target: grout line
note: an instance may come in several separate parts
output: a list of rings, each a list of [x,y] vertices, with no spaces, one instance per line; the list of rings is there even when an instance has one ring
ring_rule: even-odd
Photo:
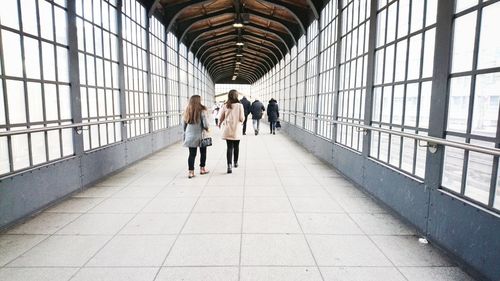
[[[125,223],[123,225],[115,234],[111,236],[111,238],[106,241],[101,248],[94,253],[68,280],[72,280],[90,261],[109,244],[114,238],[118,236],[121,231],[133,220],[156,198],[157,198],[160,193],[173,181],[174,181],[177,176],[180,172],[178,172],[178,174],[171,179],[170,180],[162,189],[157,192],[155,196],[148,200],[146,204],[136,213]],[[89,212],[96,207],[101,204],[104,200],[103,201],[92,208],[87,212]],[[129,182],[124,188],[128,187],[130,184]]]
[[[204,184],[202,188],[202,190],[197,198],[195,203],[192,208],[182,226],[171,245],[169,250],[167,253],[153,279],[153,280],[157,280],[159,274],[171,252],[175,246],[179,238],[183,232],[183,231],[189,220],[192,214],[204,192],[214,173],[214,171],[210,169],[210,173],[202,176],[207,177],[208,177],[208,179]],[[220,156],[218,162],[216,163],[220,162]],[[207,161],[208,159],[208,155],[207,156]],[[201,177],[202,175],[198,175]],[[200,156],[201,158],[201,153]],[[208,150],[207,153],[208,154]]]
[[[243,172],[244,181],[243,182],[243,196],[242,200],[243,202],[242,207],[241,218],[240,239],[239,263],[238,272],[238,281],[242,280],[241,279],[242,258],[243,236],[244,223],[245,211],[245,201],[247,173],[246,166],[248,157],[248,142],[245,137],[245,164],[245,168]],[[241,168],[241,164],[240,166],[237,168]],[[241,140],[242,138],[243,140],[243,134],[242,136]],[[241,145],[242,141],[240,141]]]
[[[273,162],[275,171],[277,172],[281,185],[284,190],[285,194],[287,195],[288,201],[292,209],[294,216],[299,227],[301,231],[302,236],[304,239],[309,249],[311,255],[313,259],[316,266],[316,268],[322,280],[325,281],[323,274],[320,269],[309,242],[305,233],[301,225],[294,207],[291,201],[287,191],[283,183],[282,179],[275,162],[271,154],[268,146],[267,143],[263,143],[268,153],[268,155],[270,155],[269,159]]]

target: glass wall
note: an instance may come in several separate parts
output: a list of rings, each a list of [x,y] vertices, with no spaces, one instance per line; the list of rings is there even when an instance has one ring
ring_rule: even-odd
[[[75,151],[91,151],[122,142],[125,138],[122,134],[123,117],[138,119],[127,122],[127,139],[180,124],[181,102],[187,101],[187,62],[179,64],[179,46],[174,34],[166,34],[165,27],[155,18],[147,18],[146,9],[135,0],[124,0],[120,11],[116,0],[46,0],[42,1],[24,0],[3,1],[0,11],[0,134],[0,177],[5,177],[24,170],[75,155]],[[203,66],[193,59],[190,94],[201,94],[206,101],[213,102],[214,84]],[[82,123],[77,130],[83,134],[74,134],[75,129],[62,127],[81,119]],[[68,38],[68,23],[75,19],[77,33]],[[65,5],[69,1],[75,1],[76,15],[70,16]],[[179,92],[179,72],[183,72],[182,79],[183,91]],[[76,46],[74,59],[70,57],[69,46]],[[182,45],[180,57],[187,58],[187,49]],[[72,91],[80,92],[80,100],[71,98]],[[71,111],[76,105],[80,106],[81,114]],[[79,77],[79,84],[75,82],[70,83],[70,77]],[[122,73],[119,64],[120,60],[124,63]],[[83,147],[75,149],[75,144],[81,143]],[[122,30],[119,30],[119,18],[122,22]],[[69,65],[70,59],[79,64]],[[120,46],[124,46],[121,58]],[[120,33],[124,39],[120,43]]]
[[[498,18],[500,14],[500,1],[457,1],[454,13],[453,30],[453,43],[451,55],[451,71],[449,82],[447,128],[446,133],[447,139],[489,147],[499,147],[500,138],[499,134],[500,120],[499,108],[500,100],[500,42],[498,38]],[[458,194],[463,195],[475,201],[488,206],[500,209],[498,158],[489,155],[452,148],[447,148],[445,152],[445,163],[442,182],[443,187]]]
[[[86,123],[109,120],[120,119],[120,99],[118,69],[118,40],[116,20],[118,12],[116,6],[106,0],[94,1],[77,0],[76,6],[78,38],[80,85],[82,121]],[[84,150],[93,149],[113,143],[121,141],[121,122],[116,122],[90,126],[83,131]]]
[[[429,120],[434,53],[437,0],[414,1],[404,0],[387,2],[379,1],[377,20],[377,39],[376,43],[372,119],[373,126],[416,134],[427,135]],[[373,133],[371,145],[370,155],[375,158],[423,179],[425,171],[426,148],[419,146],[416,140],[383,133]]]
[[[347,124],[334,125],[331,121],[356,124],[366,124],[387,130],[425,136],[429,133],[432,94],[447,98],[447,108],[442,109],[447,115],[445,137],[449,140],[500,149],[500,45],[496,31],[500,14],[500,0],[456,0],[453,21],[452,47],[449,51],[451,56],[451,68],[448,81],[435,81],[433,76],[438,6],[438,0],[345,0],[341,7],[336,7],[337,1],[330,1],[321,12],[319,31],[319,66],[315,59],[317,55],[315,21],[297,45],[277,66],[275,72],[267,74],[254,84],[254,88],[263,99],[270,98],[276,91],[284,94],[279,99],[283,113],[282,120],[332,142],[341,145],[417,180],[425,180],[427,147],[413,138],[401,137],[391,133],[363,130]],[[500,210],[499,173],[499,159],[490,155],[446,147],[443,162],[442,187],[447,190],[496,211]],[[448,93],[432,93],[433,83],[447,83],[449,87]],[[273,79],[273,73],[284,73],[284,77]],[[371,112],[370,116],[365,116],[365,112]],[[313,126],[315,119],[318,126]]]
[[[0,132],[4,132],[43,128],[71,124],[72,120],[70,89],[68,65],[68,42],[66,24],[67,11],[65,1],[3,1],[0,13]],[[0,175],[11,173],[68,156],[74,155],[72,135],[72,129],[59,129],[54,130],[0,137]]]

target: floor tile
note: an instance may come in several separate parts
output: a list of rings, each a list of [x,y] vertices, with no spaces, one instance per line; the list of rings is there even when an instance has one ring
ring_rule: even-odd
[[[390,281],[407,281],[402,275],[396,268],[392,267],[322,267],[320,269],[324,277],[324,281],[373,281],[377,280]]]
[[[253,177],[251,174],[246,177],[245,181],[245,185],[248,186],[260,186],[258,187],[267,186],[279,186],[281,185],[281,181],[279,177]]]
[[[168,257],[165,264],[167,266],[237,266],[239,263],[240,241],[240,235],[226,234],[196,235],[190,235],[184,234],[179,236]]]
[[[86,189],[81,192],[74,195],[73,197],[109,197],[111,196],[120,190],[124,188],[125,187],[119,186],[94,186]]]
[[[340,205],[334,200],[327,197],[291,197],[290,200],[294,209],[298,213],[308,213],[312,212],[325,213],[343,213],[344,211]]]
[[[163,267],[155,281],[200,281],[238,281],[238,267]]]
[[[178,234],[186,221],[189,214],[187,213],[174,214],[152,213],[140,213],[131,220],[120,232],[120,234],[129,235],[151,235],[174,234]]]
[[[115,237],[88,262],[87,266],[112,266],[116,267],[125,266],[152,266],[150,267],[161,266],[175,239],[175,235],[127,236],[129,235],[121,235]]]
[[[163,188],[164,187],[152,186],[127,186],[119,191],[112,195],[113,198],[152,198],[156,196]]]
[[[403,274],[409,281],[433,281],[437,280],[442,281],[472,281],[474,280],[460,269],[456,267],[400,267],[399,269]]]
[[[201,196],[204,197],[243,197],[243,191],[244,191],[243,187],[220,186],[219,186],[207,186],[204,190]]]
[[[3,266],[10,262],[39,243],[43,240],[49,236],[43,235],[0,235],[0,249],[3,251],[0,251],[0,266]]]
[[[364,236],[327,235],[307,235],[313,254],[315,257],[319,266],[391,266],[390,262],[376,246],[374,243]]]
[[[384,208],[380,206],[373,200],[369,198],[365,197],[355,197],[357,198],[349,197],[345,197],[341,200],[337,200],[342,207],[347,213],[385,213],[387,212]]]
[[[241,281],[322,281],[321,276],[317,268],[313,267],[242,267],[241,272]]]
[[[133,214],[84,214],[57,232],[57,234],[87,235],[112,235],[117,233],[133,216]]]
[[[305,239],[303,235],[273,234],[244,234],[243,237],[241,259],[242,265],[261,266],[275,266],[279,265],[284,266],[313,266],[315,263]]]
[[[324,213],[326,214],[310,213],[301,213],[296,215],[297,216],[304,232],[310,234],[341,234],[345,235],[350,234],[359,235],[364,233],[361,230],[356,224],[348,215],[344,214],[332,214]]]
[[[384,253],[397,266],[447,266],[451,265],[450,261],[429,244],[423,244],[418,242],[418,237],[414,236],[372,236],[371,238]]]
[[[405,224],[396,218],[389,214],[351,214],[352,218],[366,234],[373,235],[415,235],[416,233],[415,229]]]
[[[105,199],[103,198],[88,198],[72,197],[48,209],[47,212],[73,213],[83,213],[87,212]]]
[[[245,197],[285,197],[287,196],[283,188],[281,187],[246,187],[245,190]]]
[[[150,199],[142,198],[108,198],[92,209],[89,213],[137,213],[148,203]]]
[[[178,186],[174,187],[168,186],[162,190],[158,195],[158,197],[164,197],[168,198],[177,197],[197,197],[201,194],[203,190],[203,186],[184,186],[180,187]]]
[[[6,233],[11,234],[52,234],[59,230],[67,224],[76,219],[80,214],[53,213],[49,212],[44,212],[34,217],[30,218],[26,221],[10,230]]]
[[[193,210],[193,212],[198,213],[226,212],[233,213],[238,212],[242,212],[243,204],[243,198],[227,197],[203,197],[198,200],[196,205]]]
[[[11,281],[66,281],[70,280],[71,276],[79,269],[77,268],[0,268],[0,280]]]
[[[21,256],[9,265],[12,266],[23,266],[32,267],[36,266],[59,267],[75,267],[82,266],[111,238],[108,236],[95,236],[55,235],[50,237]]]
[[[115,268],[82,268],[71,281],[137,281],[153,281],[157,272],[158,272],[159,268],[151,267],[133,267],[121,268],[117,267]]]
[[[182,232],[187,234],[191,233],[192,234],[213,233],[211,234],[220,233],[241,233],[241,229],[242,213],[194,213],[190,215],[190,216]]]
[[[302,233],[294,213],[245,213],[243,223],[243,233],[282,233],[284,234],[289,233]]]
[[[273,213],[281,212],[288,213],[292,212],[292,208],[290,204],[289,199],[285,197],[249,197],[245,198],[244,211],[247,212],[255,212],[268,213],[275,212]]]
[[[141,211],[144,213],[189,213],[193,208],[197,200],[197,197],[175,198],[162,197],[158,197],[149,202],[147,206]]]

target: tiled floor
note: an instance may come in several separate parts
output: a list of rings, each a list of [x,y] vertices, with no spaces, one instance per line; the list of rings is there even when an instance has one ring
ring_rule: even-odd
[[[260,136],[248,135],[242,141],[240,147],[240,166],[230,175],[225,173],[225,145],[215,132],[215,145],[208,150],[208,166],[212,173],[187,179],[187,150],[178,144],[164,150],[49,209],[30,220],[0,235],[0,280],[61,281],[65,280],[92,281],[101,280],[132,281],[175,280],[198,281],[283,281],[350,280],[354,281],[447,280],[472,280],[431,245],[419,244],[412,228],[405,225],[313,156],[283,135],[268,135],[264,130]]]

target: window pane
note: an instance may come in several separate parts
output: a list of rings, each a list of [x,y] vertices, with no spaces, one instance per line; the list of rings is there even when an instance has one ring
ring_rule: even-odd
[[[0,137],[0,174],[8,173],[10,171],[10,167],[9,164],[10,164],[8,152],[8,148],[7,137]]]
[[[450,90],[448,106],[448,112],[447,129],[448,131],[461,132],[465,133],[467,128],[467,119],[469,106],[470,84],[470,77],[460,77],[451,79],[450,84]]]
[[[2,25],[10,27],[15,29],[19,29],[18,12],[18,8],[17,1],[2,1],[2,3],[0,11],[0,21]]]
[[[22,15],[23,31],[34,35],[38,35],[38,29],[37,31],[38,23],[37,25],[36,5],[36,1],[30,0],[21,0]],[[15,1],[5,1],[7,2],[11,2],[15,3]],[[2,11],[4,8],[4,6],[2,6]]]
[[[58,115],[58,105],[57,98],[56,85],[52,84],[46,84],[44,85],[45,95],[45,104],[46,116],[47,120],[59,120]]]
[[[28,96],[29,112],[30,122],[42,122],[43,120],[43,101],[42,97],[41,84],[39,83],[35,83],[29,82],[28,85]]]
[[[52,6],[49,2],[45,1],[38,1],[39,5],[40,26],[41,30],[41,36],[44,38],[52,41],[53,39],[53,31],[52,10]]]
[[[25,168],[29,166],[29,155],[28,142],[27,135],[23,134],[24,135],[15,135],[11,137],[12,153],[14,169],[17,170]]]
[[[40,79],[40,70],[41,66],[40,64],[39,41],[28,37],[24,37],[25,58],[26,70],[26,74],[27,78]]]
[[[20,42],[20,37],[18,34],[4,30],[2,30],[3,57],[4,59],[5,74],[11,76],[22,77],[22,62]]]
[[[474,152],[470,152],[469,155],[467,170],[466,186],[465,195],[466,195],[478,201],[486,204],[488,203],[490,186],[492,173],[493,156]],[[491,143],[476,141],[472,140],[471,143],[478,145],[489,147],[493,147]]]
[[[55,66],[54,49],[54,45],[47,43],[43,42],[42,45],[42,52],[43,68],[43,72],[44,80],[56,81],[55,80]]]
[[[478,1],[479,0],[456,0],[456,6],[455,13],[457,13],[473,6],[477,5]]]
[[[488,6],[484,8],[482,16],[479,50],[478,64],[478,68],[480,69],[500,66],[500,41],[498,38],[498,33],[500,10],[500,2],[493,4]]]
[[[67,28],[66,24],[67,20],[66,11],[63,10],[59,8],[55,8],[55,17],[56,37],[56,41],[59,43],[67,45]]]
[[[11,124],[22,123],[26,123],[26,113],[25,102],[24,89],[23,82],[19,81],[7,80],[7,94],[9,113],[9,120]]]
[[[443,173],[442,184],[443,186],[452,190],[458,193],[461,191],[461,185],[464,157],[464,150],[450,147],[446,147],[445,150]],[[465,140],[461,138],[447,137],[448,141],[449,140],[460,142],[465,142]]]
[[[45,135],[45,133],[41,132],[37,133],[35,133],[31,134],[32,156],[33,163],[34,165],[42,163],[47,161],[46,156]]]
[[[476,17],[476,12],[472,12],[455,20],[454,28],[453,41],[452,66],[452,71],[453,73],[472,70],[472,60],[473,54],[475,33]]]
[[[472,122],[472,133],[474,134],[495,137],[498,129],[497,126],[498,122],[499,106],[500,101],[499,99],[500,95],[499,91],[500,87],[500,73],[494,73],[490,74],[478,75],[476,81],[476,90],[474,96],[474,106]]]

